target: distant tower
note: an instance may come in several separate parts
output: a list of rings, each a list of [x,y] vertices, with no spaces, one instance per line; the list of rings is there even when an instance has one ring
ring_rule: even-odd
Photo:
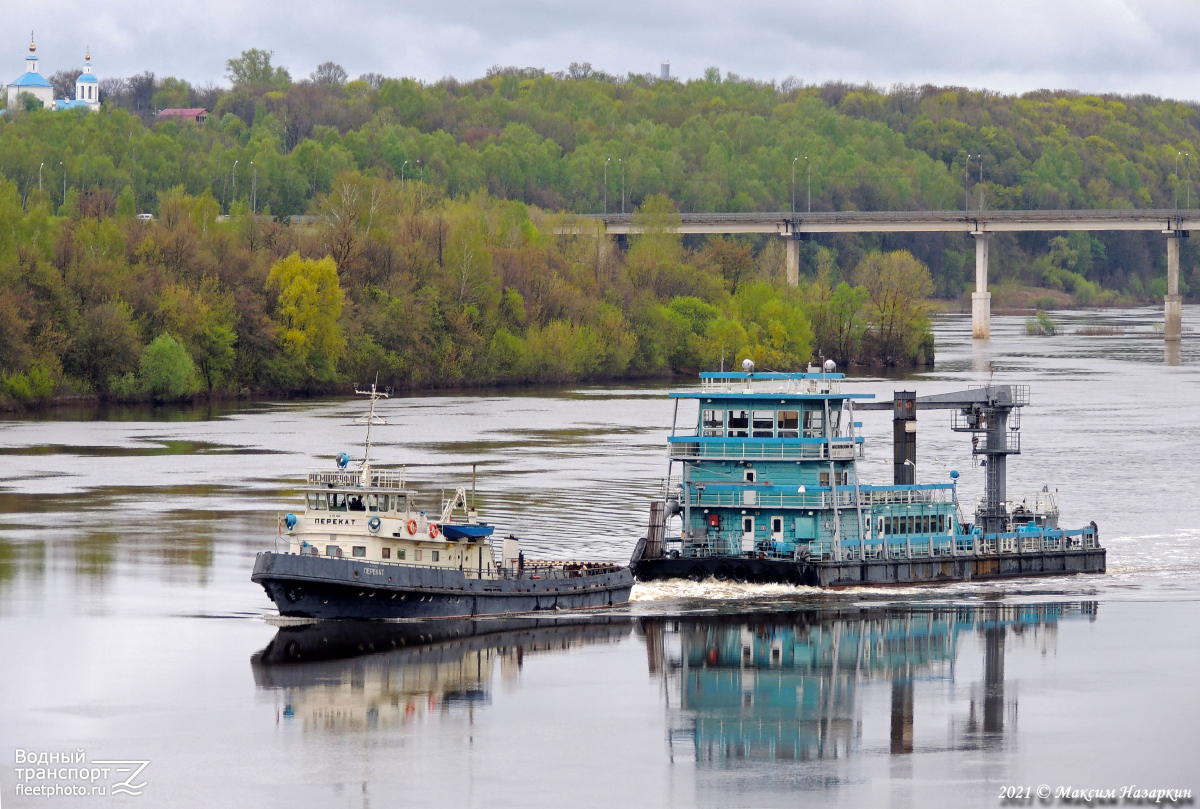
[[[662,63],[660,69],[660,77],[662,81],[666,81],[670,80],[670,64],[669,60]]]
[[[41,101],[47,110],[53,107],[53,86],[43,77],[38,73],[38,58],[36,54],[36,48],[31,31],[31,41],[26,62],[25,72],[7,86],[7,103],[10,108],[17,103],[19,96],[23,93],[28,93]]]
[[[90,63],[90,46],[85,56],[85,65],[82,72],[77,79],[76,88],[76,102],[85,102],[92,111],[99,109],[99,90],[97,77],[92,74],[92,67]]]

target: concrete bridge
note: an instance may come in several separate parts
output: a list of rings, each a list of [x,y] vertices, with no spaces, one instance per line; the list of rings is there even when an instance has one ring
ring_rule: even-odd
[[[787,240],[787,275],[789,283],[798,285],[800,244],[807,234],[858,232],[962,232],[976,238],[976,291],[972,294],[973,337],[987,340],[990,333],[990,294],[987,290],[988,240],[993,233],[1024,231],[1068,231],[1133,230],[1162,232],[1166,240],[1168,281],[1164,304],[1166,341],[1177,342],[1181,337],[1182,298],[1179,292],[1179,239],[1188,237],[1190,230],[1200,228],[1200,210],[1148,209],[1140,210],[1077,210],[870,212],[743,213],[681,214],[680,233],[691,234],[775,233]],[[569,218],[563,229],[580,231],[601,223],[608,235],[621,235],[640,232],[633,224],[633,214],[579,215]]]

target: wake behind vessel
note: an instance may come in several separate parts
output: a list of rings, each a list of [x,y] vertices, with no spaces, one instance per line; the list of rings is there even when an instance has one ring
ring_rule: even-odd
[[[863,457],[864,438],[856,433],[856,400],[873,398],[872,394],[842,392],[842,378],[830,364],[803,374],[755,373],[749,360],[743,373],[702,373],[700,390],[672,393],[676,400],[698,401],[695,431],[669,438],[669,460],[681,468],[678,480],[669,477],[666,498],[653,504],[647,537],[636,547],[630,563],[638,579],[689,577],[831,586],[933,582],[1105,571],[1106,559],[1095,523],[1073,531],[1059,528],[1057,494],[1046,491],[1011,500],[1006,493],[1006,457],[1020,453],[1020,408],[1028,403],[1028,386],[986,385],[956,393],[922,397],[899,392],[893,402],[858,404],[857,409],[893,409],[895,438],[893,485],[868,485],[860,480],[857,461]],[[950,483],[915,483],[917,409],[950,409],[952,430],[972,433],[972,453],[985,465],[985,492],[977,504],[973,521],[966,520],[957,498],[956,471]],[[677,514],[681,520],[680,534],[667,539],[665,526]]]
[[[286,551],[258,553],[252,575],[285,617],[362,619],[471,617],[607,607],[627,603],[634,579],[629,568],[601,562],[526,561],[514,536],[502,541],[502,559],[496,561],[492,539],[494,528],[480,521],[462,486],[445,502],[440,516],[432,518],[415,506],[417,492],[405,488],[401,472],[371,468],[371,426],[385,423],[375,415],[375,401],[386,396],[372,388],[364,456],[357,469],[349,469],[349,456],[339,453],[335,469],[308,469],[302,511],[284,516]]]

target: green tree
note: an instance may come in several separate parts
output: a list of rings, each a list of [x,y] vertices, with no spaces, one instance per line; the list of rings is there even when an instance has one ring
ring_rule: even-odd
[[[146,391],[159,401],[167,401],[181,398],[195,391],[196,368],[186,349],[169,334],[163,333],[148,345],[142,355],[140,362],[140,379]]]
[[[226,60],[226,75],[235,87],[243,87],[256,90],[285,90],[291,83],[290,73],[284,68],[272,66],[273,51],[252,48],[242,52],[239,57]]]
[[[924,351],[926,363],[932,361],[932,339],[929,324],[927,298],[932,290],[932,281],[928,268],[907,251],[895,251],[887,253],[875,252],[868,253],[855,269],[854,279],[867,293],[868,339],[873,342],[873,356],[886,365],[915,363]]]
[[[298,253],[293,253],[276,262],[268,274],[267,284],[279,293],[277,312],[282,328],[279,338],[283,352],[298,368],[304,377],[320,383],[329,383],[337,380],[337,364],[345,352],[346,338],[341,320],[344,293],[340,286],[336,263],[329,257],[317,260],[302,259]]]

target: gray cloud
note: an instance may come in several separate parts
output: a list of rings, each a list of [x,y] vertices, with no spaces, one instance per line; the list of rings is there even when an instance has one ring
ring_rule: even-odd
[[[1200,98],[1200,19],[1193,4],[1179,0],[1015,0],[988,2],[842,0],[838,2],[749,2],[612,0],[606,3],[523,0],[501,4],[445,0],[439,3],[386,0],[260,0],[254,4],[227,0],[177,0],[173,2],[52,0],[21,4],[6,0],[6,27],[0,38],[0,81],[21,72],[29,28],[36,29],[43,73],[81,64],[84,48],[90,45],[98,75],[127,75],[145,70],[200,82],[222,80],[224,60],[251,46],[271,49],[296,78],[307,75],[317,63],[333,59],[354,75],[367,71],[432,80],[449,75],[474,79],[495,63],[562,69],[575,60],[612,72],[657,72],[660,61],[670,59],[675,76],[696,77],[709,65],[765,81],[792,75],[813,83],[829,80],[948,84],[1015,92],[1048,87],[1100,92],[1145,93],[1191,99]]]

